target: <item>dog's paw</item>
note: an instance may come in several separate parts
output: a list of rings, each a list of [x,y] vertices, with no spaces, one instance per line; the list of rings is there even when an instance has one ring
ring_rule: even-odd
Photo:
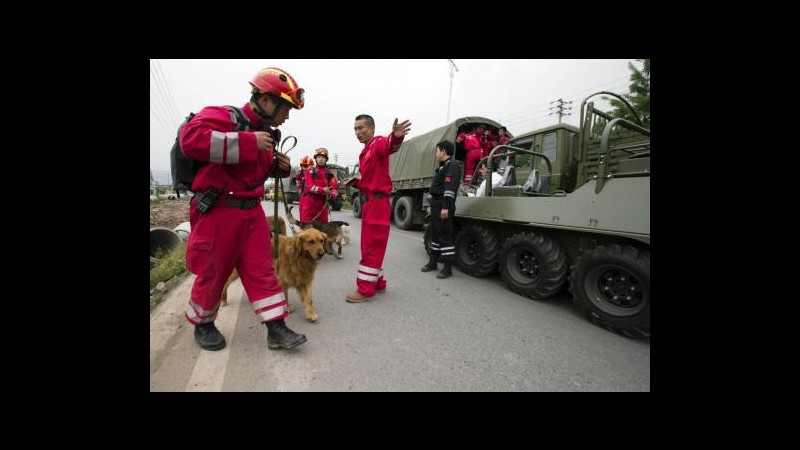
[[[316,312],[315,311],[311,313],[306,312],[306,316],[307,320],[311,322],[315,322],[318,320],[318,316]]]
[[[286,306],[287,312],[287,314],[291,314],[293,311],[293,309],[289,303],[287,301],[287,308]]]
[[[338,254],[333,254],[334,257],[338,259],[343,259],[343,256],[342,256]]]

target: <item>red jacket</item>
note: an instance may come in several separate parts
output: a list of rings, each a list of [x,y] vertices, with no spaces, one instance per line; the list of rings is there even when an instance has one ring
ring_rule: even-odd
[[[355,185],[363,196],[376,193],[381,193],[386,195],[390,195],[392,190],[392,181],[389,172],[389,156],[399,150],[405,136],[397,138],[391,132],[388,137],[376,136],[366,144],[359,157],[359,170],[361,177]]]
[[[231,120],[232,112],[224,107],[209,106],[203,109],[180,131],[180,149],[190,158],[209,163],[199,169],[192,184],[192,192],[203,192],[212,187],[218,189],[225,195],[237,198],[258,198],[264,195],[264,180],[271,167],[274,154],[257,150],[257,141],[254,132],[264,128],[264,121],[251,110],[248,103],[240,109],[253,124],[254,128],[249,131],[233,132],[237,124]],[[289,175],[289,171],[283,171],[277,168],[278,176],[285,177]]]

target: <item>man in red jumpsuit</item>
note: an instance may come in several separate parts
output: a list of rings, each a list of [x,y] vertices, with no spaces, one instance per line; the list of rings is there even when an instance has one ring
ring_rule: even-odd
[[[187,243],[186,262],[187,270],[196,275],[185,317],[194,327],[195,340],[205,350],[220,350],[226,346],[225,339],[214,325],[224,284],[234,268],[238,270],[244,289],[258,319],[267,326],[269,349],[291,348],[307,342],[305,335],[295,333],[286,326],[287,302],[282,289],[274,273],[270,232],[261,203],[264,195],[264,182],[269,177],[290,175],[290,158],[277,151],[271,127],[280,126],[287,120],[291,109],[302,109],[304,105],[304,91],[288,73],[278,68],[266,68],[258,72],[251,81],[251,99],[240,109],[252,125],[245,131],[234,131],[236,124],[229,108],[209,106],[201,110],[180,132],[180,147],[187,156],[205,163],[196,174],[191,189],[195,194],[190,204],[191,233]]]
[[[392,188],[392,181],[389,174],[389,155],[398,151],[405,137],[410,130],[411,124],[407,119],[398,124],[398,119],[393,120],[392,133],[385,137],[381,136],[375,137],[375,123],[371,116],[364,114],[356,116],[354,129],[358,141],[365,145],[359,156],[360,179],[353,181],[353,185],[358,188],[362,207],[361,242],[361,255],[356,280],[357,290],[346,295],[346,302],[357,303],[366,301],[373,297],[376,292],[385,292],[387,283],[382,274],[382,266],[389,235],[391,210],[390,195]]]
[[[305,223],[316,220],[325,223],[329,222],[328,209],[326,201],[335,199],[338,195],[338,182],[333,172],[326,167],[328,156],[328,150],[324,148],[318,148],[315,152],[314,159],[317,164],[305,173],[303,192],[300,199],[300,222]]]
[[[483,151],[482,146],[483,133],[486,127],[482,124],[465,136],[464,142],[465,158],[465,175],[464,182],[468,184],[471,183],[473,173],[478,163],[482,156]]]

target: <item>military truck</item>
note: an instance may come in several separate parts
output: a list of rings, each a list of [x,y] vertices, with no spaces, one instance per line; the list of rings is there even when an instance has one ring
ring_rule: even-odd
[[[342,166],[334,164],[327,164],[326,166],[334,173],[340,186],[339,191],[340,194],[332,204],[331,209],[335,211],[340,211],[343,205],[343,202],[347,197],[346,189],[342,185],[342,180],[348,177],[348,169]],[[288,178],[283,178],[282,183],[286,200],[289,203],[299,202],[299,195],[297,189],[297,181],[295,178],[297,171],[300,170],[299,166],[295,167],[292,167],[290,175]]]
[[[428,205],[425,198],[439,164],[435,154],[436,144],[444,140],[455,142],[457,135],[462,132],[470,132],[480,124],[485,125],[487,130],[497,135],[501,125],[493,120],[481,117],[473,116],[460,118],[446,125],[405,141],[397,152],[391,155],[389,167],[393,185],[391,196],[392,206],[392,218],[396,226],[402,229],[410,229],[416,226],[421,227],[425,222]],[[349,195],[355,217],[361,217],[361,207],[357,189],[351,187]],[[462,168],[461,179],[465,178],[463,172],[465,157],[464,148],[458,144],[455,156]]]
[[[566,124],[555,125],[518,136],[503,146],[494,147],[487,158],[515,152],[515,163],[505,168],[499,186],[485,186],[485,196],[474,196],[476,185],[462,184],[457,195],[454,221],[456,232],[456,262],[463,272],[478,277],[490,275],[498,270],[506,286],[517,293],[538,300],[555,295],[568,282],[573,301],[593,323],[631,337],[650,337],[650,131],[637,123],[613,117],[595,108],[591,98],[598,95],[613,96],[634,111],[622,96],[608,92],[599,92],[590,96],[581,104],[580,129]],[[429,251],[430,234],[426,231],[425,248]]]

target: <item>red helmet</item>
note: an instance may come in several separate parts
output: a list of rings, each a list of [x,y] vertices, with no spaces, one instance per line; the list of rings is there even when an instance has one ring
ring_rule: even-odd
[[[314,157],[315,157],[319,155],[324,155],[328,160],[328,150],[324,148],[318,148],[315,152]]]
[[[250,82],[252,88],[251,93],[271,94],[281,98],[290,103],[297,110],[304,108],[304,89],[299,87],[293,77],[281,69],[277,68],[266,68],[259,71]]]
[[[300,163],[301,167],[308,167],[314,164],[313,159],[311,156],[305,155],[307,156],[303,156],[300,160]]]

